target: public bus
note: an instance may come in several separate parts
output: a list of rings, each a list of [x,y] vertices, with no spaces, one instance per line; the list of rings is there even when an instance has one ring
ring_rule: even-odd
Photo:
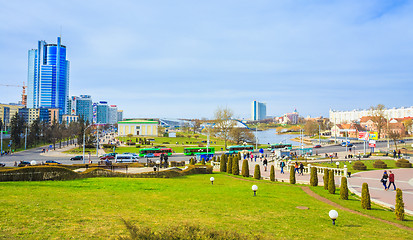
[[[284,144],[281,143],[277,144],[271,144],[271,146],[267,149],[271,151],[272,151],[276,149],[287,149],[291,150],[292,148],[292,144]]]
[[[240,152],[245,151],[253,152],[254,148],[254,146],[252,145],[238,145],[236,146],[229,146],[227,149],[229,154],[232,154]]]
[[[140,157],[144,157],[148,154],[152,153],[155,157],[159,157],[162,153],[165,155],[171,156],[173,151],[172,150],[171,148],[144,148],[139,150],[139,155]]]
[[[191,156],[207,153],[210,154],[214,154],[215,152],[215,148],[213,147],[191,147],[187,148],[184,148],[184,155]]]

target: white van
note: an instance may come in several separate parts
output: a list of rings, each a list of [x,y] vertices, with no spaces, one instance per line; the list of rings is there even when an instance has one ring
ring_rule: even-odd
[[[115,158],[115,162],[118,163],[125,163],[138,162],[139,158],[136,156],[134,156],[130,154],[117,154]]]

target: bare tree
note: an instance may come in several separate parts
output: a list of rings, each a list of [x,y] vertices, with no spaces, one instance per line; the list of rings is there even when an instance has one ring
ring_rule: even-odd
[[[379,104],[376,106],[372,106],[370,109],[370,113],[371,119],[375,124],[377,128],[379,138],[381,137],[381,133],[382,129],[386,126],[387,122],[384,111],[385,110],[385,106],[383,104]]]
[[[215,112],[214,116],[215,118],[214,122],[215,120],[214,130],[217,136],[218,136],[224,139],[225,146],[225,150],[227,146],[227,143],[231,129],[233,129],[235,125],[235,122],[230,119],[233,117],[233,113],[231,109],[227,108],[221,108],[219,107]]]
[[[408,135],[410,135],[412,131],[413,122],[412,119],[406,119],[408,120],[404,120],[403,123],[404,126]]]
[[[304,130],[306,134],[312,136],[318,133],[319,127],[318,123],[314,121],[310,120],[309,120],[305,123],[304,128]]]
[[[253,134],[252,130],[243,128],[232,128],[229,133],[229,138],[238,144],[242,144],[245,142],[254,143],[255,139],[255,135]]]

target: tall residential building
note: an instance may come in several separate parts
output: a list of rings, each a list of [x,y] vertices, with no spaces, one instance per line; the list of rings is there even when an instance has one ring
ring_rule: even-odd
[[[11,120],[14,115],[20,111],[18,110],[25,107],[23,105],[11,104],[0,104],[0,119],[4,125],[4,129],[10,130],[9,129]]]
[[[266,118],[266,103],[262,103],[254,100],[252,103],[251,114],[251,120],[257,121],[262,120]]]
[[[123,119],[123,110],[118,110],[117,113],[117,122],[124,120]]]
[[[96,104],[96,123],[99,124],[105,124],[110,122],[108,122],[109,118],[109,107],[106,101],[100,101],[100,102]]]
[[[38,41],[38,49],[33,49],[28,51],[28,85],[27,108],[59,108],[59,114],[61,115],[68,112],[67,105],[69,94],[69,62],[66,58],[66,46],[61,44],[61,38],[57,37],[57,44],[48,44],[44,41]]]
[[[80,95],[80,97],[74,96],[72,96],[69,102],[70,102],[70,115],[76,115],[82,118],[90,123],[93,121],[93,106],[92,99],[90,95]]]
[[[117,117],[118,119],[117,112],[118,114],[117,106],[115,105],[110,105],[108,109],[108,122],[106,123],[112,124],[116,124],[118,121]]]

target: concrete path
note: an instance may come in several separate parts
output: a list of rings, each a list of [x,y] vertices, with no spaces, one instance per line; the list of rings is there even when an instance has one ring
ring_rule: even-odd
[[[371,200],[376,203],[385,207],[394,208],[395,202],[396,191],[393,190],[393,186],[387,191],[384,190],[384,187],[380,180],[383,174],[384,170],[378,170],[374,171],[360,172],[352,175],[352,177],[348,179],[349,190],[357,195],[361,196],[362,183],[368,183],[369,187],[369,191],[371,196]],[[413,168],[408,169],[391,169],[395,176],[395,185],[403,191],[403,199],[405,206],[405,212],[413,216]]]

